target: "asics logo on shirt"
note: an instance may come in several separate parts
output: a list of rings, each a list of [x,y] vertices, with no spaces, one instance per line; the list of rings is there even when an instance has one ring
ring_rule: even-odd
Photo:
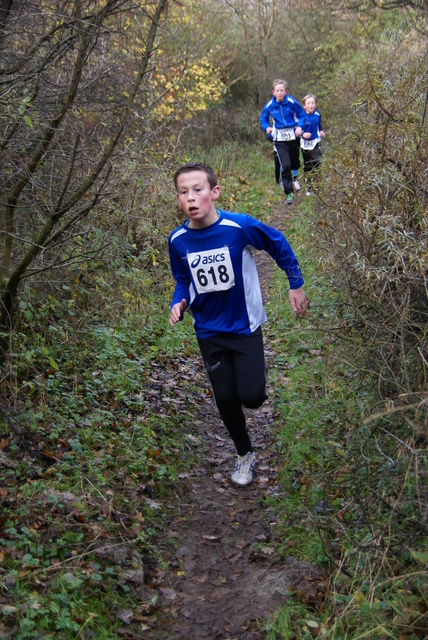
[[[224,253],[214,253],[216,254],[202,256],[198,254],[195,259],[191,263],[191,267],[194,268],[198,266],[201,262],[202,265],[218,263],[219,262],[224,262],[226,258]]]

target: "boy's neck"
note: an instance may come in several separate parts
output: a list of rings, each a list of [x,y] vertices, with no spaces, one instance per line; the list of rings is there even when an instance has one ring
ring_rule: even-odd
[[[214,208],[210,215],[206,217],[202,220],[194,220],[190,219],[187,226],[191,229],[204,229],[210,227],[218,221],[220,216],[217,210]]]

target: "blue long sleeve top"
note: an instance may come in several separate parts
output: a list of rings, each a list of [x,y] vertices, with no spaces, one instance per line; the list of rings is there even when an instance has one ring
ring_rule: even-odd
[[[265,250],[286,273],[291,290],[302,286],[304,282],[298,262],[288,242],[281,232],[248,215],[218,210],[219,218],[214,224],[202,229],[190,229],[187,221],[171,233],[168,241],[172,274],[176,281],[171,307],[185,298],[192,317],[194,329],[198,338],[206,338],[220,333],[243,334],[253,333],[267,318],[263,304],[259,280],[252,249]]]
[[[322,131],[321,120],[321,116],[320,111],[316,110],[311,114],[305,114],[299,118],[298,126],[302,128],[302,133],[310,132],[311,136],[308,140],[301,137],[301,146],[304,147],[313,148],[316,143],[320,141],[320,131]]]
[[[282,102],[278,102],[274,96],[265,104],[260,116],[260,122],[262,130],[265,131],[269,127],[273,125],[274,131],[272,132],[274,140],[277,140],[276,133],[277,130],[292,128],[294,129],[297,125],[299,118],[305,115],[304,109],[295,98],[287,94]]]

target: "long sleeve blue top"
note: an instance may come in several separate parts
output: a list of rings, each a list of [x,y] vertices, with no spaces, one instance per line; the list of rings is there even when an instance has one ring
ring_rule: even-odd
[[[298,126],[302,128],[302,133],[310,132],[311,136],[308,140],[313,140],[316,138],[320,139],[320,131],[322,131],[321,120],[321,116],[320,111],[316,110],[311,114],[304,113],[304,115],[299,118],[298,122]]]
[[[305,115],[304,109],[295,98],[287,94],[282,102],[278,102],[274,96],[265,104],[260,116],[260,122],[262,130],[264,131],[273,124],[274,129],[295,128],[297,125],[299,118]],[[276,139],[274,135],[274,140]]]
[[[168,241],[172,274],[176,282],[171,307],[185,298],[192,317],[194,328],[198,338],[206,338],[221,333],[240,334],[245,335],[253,332],[267,319],[263,304],[259,280],[252,249],[265,250],[286,273],[291,289],[299,289],[304,283],[299,264],[288,242],[281,232],[248,215],[218,210],[219,218],[214,224],[202,229],[190,229],[187,221],[171,233]]]

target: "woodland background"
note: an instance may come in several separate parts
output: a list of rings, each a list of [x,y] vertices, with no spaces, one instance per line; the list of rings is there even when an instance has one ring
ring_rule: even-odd
[[[270,149],[259,126],[259,112],[270,94],[273,77],[285,77],[296,99],[314,91],[327,133],[320,190],[301,225],[316,264],[315,278],[330,285],[331,297],[316,322],[328,371],[345,379],[357,407],[351,430],[343,427],[343,408],[329,407],[331,421],[338,426],[337,447],[346,457],[340,480],[347,516],[312,520],[314,529],[321,530],[333,587],[311,632],[320,637],[422,637],[426,607],[426,565],[427,291],[427,4],[422,0],[324,0],[197,0],[170,1],[94,0],[32,1],[0,0],[0,308],[2,513],[0,517],[0,580],[5,596],[2,609],[6,626],[16,624],[25,638],[54,629],[54,614],[46,604],[44,617],[22,606],[32,589],[15,590],[20,572],[47,562],[30,527],[17,524],[28,505],[45,491],[49,480],[40,470],[92,449],[106,448],[112,404],[136,403],[144,363],[163,357],[167,342],[165,321],[173,284],[168,270],[167,235],[180,219],[172,186],[172,173],[181,162],[202,158],[214,166],[226,187],[224,208],[239,206],[240,189],[256,178],[246,171],[241,154],[257,153],[270,163]],[[140,445],[155,452],[149,415]],[[77,633],[63,605],[65,633]],[[367,623],[367,635],[352,635],[364,619]],[[334,622],[320,624],[325,611],[334,611]],[[146,476],[162,472],[153,459]],[[78,436],[77,424],[85,425],[84,441]],[[107,425],[103,435],[97,432],[102,421]]]

